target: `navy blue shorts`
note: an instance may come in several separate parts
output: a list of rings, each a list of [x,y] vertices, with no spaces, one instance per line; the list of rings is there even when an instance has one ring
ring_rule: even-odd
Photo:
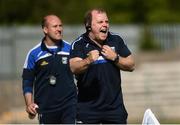
[[[101,116],[97,115],[99,116],[95,115],[89,115],[79,116],[78,114],[76,123],[79,124],[127,124],[127,116],[123,116],[123,117],[119,115],[111,115]]]
[[[64,109],[59,111],[46,113],[38,114],[39,124],[75,124],[76,114],[76,107],[74,106],[70,106]]]

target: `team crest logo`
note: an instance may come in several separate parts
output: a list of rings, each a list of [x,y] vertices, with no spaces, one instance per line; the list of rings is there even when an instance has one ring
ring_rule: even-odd
[[[68,57],[62,57],[62,64],[67,64],[68,59],[66,58]]]

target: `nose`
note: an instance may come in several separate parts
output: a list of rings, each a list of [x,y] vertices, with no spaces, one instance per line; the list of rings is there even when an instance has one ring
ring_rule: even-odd
[[[104,20],[103,25],[104,27],[108,27],[109,23],[105,21]]]
[[[61,26],[57,26],[57,30],[62,30],[62,27]]]

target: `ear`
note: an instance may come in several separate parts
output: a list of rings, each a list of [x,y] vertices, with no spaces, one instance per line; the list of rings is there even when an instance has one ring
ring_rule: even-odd
[[[86,25],[86,30],[89,31],[91,31],[91,25],[89,23],[86,23],[85,27]]]
[[[86,29],[88,27],[88,23],[86,23],[85,25]]]
[[[91,25],[87,26],[88,31],[91,31],[91,26],[89,26]]]
[[[47,27],[46,26],[45,28],[44,26],[43,31],[46,35],[48,31]]]

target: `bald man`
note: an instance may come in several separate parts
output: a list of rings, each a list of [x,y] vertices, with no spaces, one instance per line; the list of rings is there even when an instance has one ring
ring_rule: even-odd
[[[74,83],[73,76],[69,66],[69,58],[70,44],[62,39],[63,27],[61,19],[55,15],[48,15],[43,18],[42,23],[42,29],[44,33],[44,37],[40,43],[31,49],[27,55],[23,68],[22,79],[23,93],[26,105],[26,111],[29,115],[29,118],[32,119],[38,114],[38,119],[40,124],[74,124],[76,115],[76,106],[77,94],[76,87]]]

